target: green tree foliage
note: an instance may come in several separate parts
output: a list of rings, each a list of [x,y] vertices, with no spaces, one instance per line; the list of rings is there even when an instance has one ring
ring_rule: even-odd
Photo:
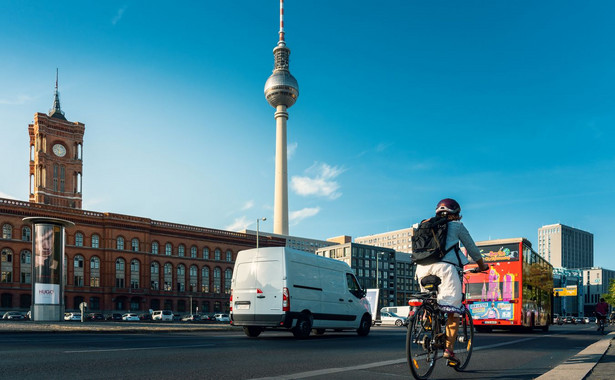
[[[608,293],[602,295],[602,296],[608,304],[615,306],[615,279],[612,279],[609,284]]]

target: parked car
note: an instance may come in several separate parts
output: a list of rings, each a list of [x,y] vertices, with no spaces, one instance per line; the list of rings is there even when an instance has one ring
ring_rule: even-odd
[[[2,319],[11,320],[23,320],[27,318],[24,315],[17,311],[9,311],[5,313],[4,314],[2,318]]]
[[[139,319],[142,321],[145,321],[152,320],[152,315],[149,313],[143,313],[139,315]]]
[[[582,317],[575,317],[575,322],[578,324],[583,324],[584,322]]]
[[[172,311],[168,310],[154,310],[152,314],[152,320],[155,321],[172,321],[174,316]]]
[[[122,319],[122,314],[118,313],[112,313],[107,315],[106,320],[111,321],[121,321]]]
[[[65,313],[64,318],[65,321],[80,321],[81,319],[81,313],[75,312],[67,312],[69,313]]]
[[[590,323],[590,321],[589,317],[584,317],[582,318],[583,322],[581,323],[588,324]]]
[[[184,315],[181,319],[181,321],[188,322],[200,322],[201,320],[201,316],[197,314],[186,314],[188,315]]]
[[[565,323],[568,324],[576,324],[576,320],[575,317],[569,316],[567,318],[566,316]]]
[[[595,317],[589,317],[589,323],[595,323],[597,322],[597,318]]]
[[[138,315],[135,313],[124,313],[126,314],[122,315],[122,320],[125,321],[138,321],[140,320]]]
[[[215,320],[221,322],[230,322],[230,318],[228,314],[225,314],[219,313],[214,315]]]
[[[400,326],[404,325],[404,323],[406,319],[405,317],[398,316],[397,314],[390,312],[381,312],[381,316],[380,320],[382,325],[391,325]]]
[[[100,313],[90,313],[87,315],[87,319],[93,321],[104,321],[105,319],[104,315]]]
[[[214,314],[201,314],[201,320],[204,321],[215,321],[215,319]]]
[[[564,322],[564,318],[557,314],[555,314],[553,320],[553,324],[562,325]]]

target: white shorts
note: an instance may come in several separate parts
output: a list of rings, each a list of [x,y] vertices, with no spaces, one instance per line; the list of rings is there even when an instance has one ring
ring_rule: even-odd
[[[438,288],[438,294],[437,298],[442,310],[449,312],[460,312],[462,303],[462,285],[457,271],[457,267],[452,264],[445,262],[438,262],[428,265],[417,265],[416,272],[416,276],[420,285],[422,278],[429,275],[437,275],[442,281]],[[422,285],[421,286],[421,291],[426,291]]]

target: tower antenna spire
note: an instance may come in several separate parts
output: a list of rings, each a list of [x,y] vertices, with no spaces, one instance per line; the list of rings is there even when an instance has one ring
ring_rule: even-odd
[[[284,22],[284,0],[280,0],[280,23],[279,38],[279,42],[284,43],[285,43],[285,39]]]
[[[54,117],[59,119],[66,120],[64,113],[61,109],[59,96],[58,85],[58,73],[59,71],[57,67],[56,69],[56,76],[55,89],[53,106],[49,113],[49,117]]]

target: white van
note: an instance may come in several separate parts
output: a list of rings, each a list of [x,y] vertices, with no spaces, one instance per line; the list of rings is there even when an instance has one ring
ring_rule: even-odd
[[[169,310],[154,310],[152,314],[152,320],[154,321],[158,320],[163,321],[173,321],[173,312]]]
[[[231,323],[236,326],[242,326],[247,336],[256,337],[267,328],[281,328],[288,329],[298,338],[308,338],[313,328],[316,334],[323,334],[325,329],[346,330],[355,330],[360,337],[368,335],[371,325],[372,318],[369,304],[350,267],[344,262],[284,247],[273,247],[239,251],[235,265],[231,285]]]

